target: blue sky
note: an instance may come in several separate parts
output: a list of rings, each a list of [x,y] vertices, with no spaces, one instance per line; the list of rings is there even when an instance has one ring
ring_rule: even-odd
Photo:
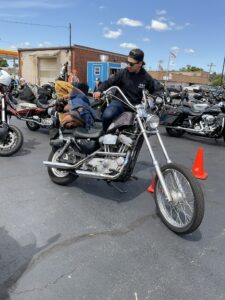
[[[225,0],[210,1],[196,0],[134,0],[66,0],[62,1],[56,0],[0,0],[0,49],[11,49],[35,47],[47,47],[66,46],[69,42],[69,22],[72,26],[72,43],[119,53],[127,54],[131,48],[141,48],[145,53],[146,69],[157,70],[160,59],[163,68],[167,68],[169,52],[176,53],[177,57],[171,61],[170,69],[178,69],[188,64],[203,68],[204,70],[209,71],[209,64],[213,63],[212,71],[221,72],[225,51]],[[50,26],[41,26],[20,24],[24,22]]]

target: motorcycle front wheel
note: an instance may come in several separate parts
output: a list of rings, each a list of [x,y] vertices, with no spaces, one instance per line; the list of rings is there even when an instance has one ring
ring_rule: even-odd
[[[63,185],[64,186],[69,184],[76,180],[78,177],[79,176],[75,174],[68,170],[59,169],[55,168],[48,167],[48,174],[51,180],[55,183],[59,185]],[[51,152],[48,158],[48,161],[53,162],[61,162],[68,163],[72,160],[74,161],[73,149],[68,148],[67,152],[64,153],[60,158],[59,160],[60,151],[61,153],[61,148],[60,148],[55,151],[51,151]]]
[[[37,131],[40,127],[37,123],[30,121],[26,121],[26,126],[27,126],[29,130],[33,131]]]
[[[198,228],[202,221],[204,214],[204,196],[200,185],[196,178],[192,174],[188,169],[183,166],[171,163],[164,165],[161,169],[162,174],[169,192],[173,201],[169,202],[165,194],[161,184],[157,176],[155,181],[154,194],[155,201],[159,216],[165,225],[171,230],[178,234],[186,234],[194,232]]]
[[[8,133],[4,141],[0,141],[0,156],[4,157],[13,155],[15,153],[19,151],[23,144],[23,135],[20,129],[15,126],[11,125],[10,124],[8,131]]]

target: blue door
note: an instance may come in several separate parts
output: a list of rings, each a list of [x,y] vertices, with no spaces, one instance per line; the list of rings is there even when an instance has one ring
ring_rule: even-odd
[[[98,77],[101,81],[105,80],[102,78],[104,77],[103,72],[103,64],[101,63],[96,63],[92,62],[94,63],[88,63],[88,81],[89,89],[93,92],[95,88],[96,80]]]

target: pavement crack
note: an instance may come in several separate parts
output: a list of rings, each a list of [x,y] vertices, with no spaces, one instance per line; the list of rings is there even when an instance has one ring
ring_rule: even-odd
[[[97,238],[103,236],[108,236],[117,237],[125,235],[133,231],[138,227],[145,223],[150,218],[155,218],[157,214],[149,214],[139,218],[130,224],[125,228],[120,228],[116,229],[97,232],[86,233],[81,235],[76,236],[62,241],[53,245],[35,256],[34,257],[31,262],[25,273],[29,272],[32,269],[42,260],[44,259],[53,253],[57,252],[72,245],[85,241]]]
[[[45,286],[41,287],[36,287],[32,289],[28,290],[29,289],[21,291],[12,293],[14,295],[19,295],[29,293],[31,293],[35,291],[42,291],[47,288],[51,285],[53,285],[58,284],[56,283],[62,279],[67,276],[67,277],[70,276],[76,271],[77,267],[74,267],[73,269],[66,273],[64,273],[62,274],[53,281],[52,282],[48,282]]]

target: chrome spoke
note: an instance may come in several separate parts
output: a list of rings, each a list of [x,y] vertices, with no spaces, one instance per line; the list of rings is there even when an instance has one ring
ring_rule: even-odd
[[[192,189],[189,182],[185,176],[176,169],[167,169],[163,174],[166,184],[173,200],[171,203],[168,203],[167,198],[166,198],[160,182],[158,182],[157,194],[158,202],[159,207],[161,212],[167,221],[173,225],[181,228],[187,226],[192,220],[194,212],[194,197]]]

